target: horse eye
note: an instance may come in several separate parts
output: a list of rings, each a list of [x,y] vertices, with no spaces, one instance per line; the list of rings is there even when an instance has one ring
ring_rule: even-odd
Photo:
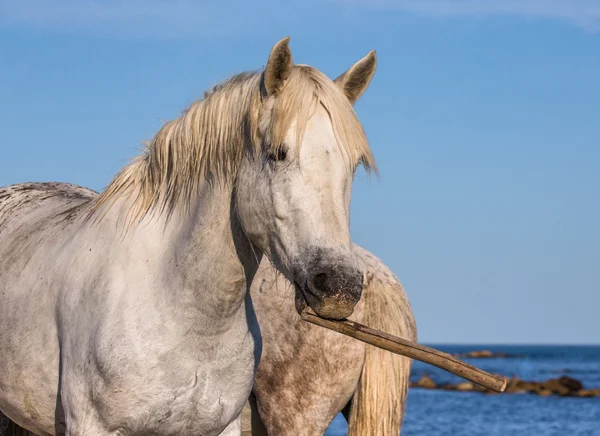
[[[285,148],[281,147],[277,149],[277,150],[269,152],[268,156],[266,157],[271,161],[283,161],[285,160],[287,156],[287,152]]]

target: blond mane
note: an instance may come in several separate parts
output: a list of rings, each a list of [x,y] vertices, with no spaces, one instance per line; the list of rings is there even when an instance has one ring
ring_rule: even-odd
[[[176,119],[166,123],[145,146],[144,152],[120,171],[95,201],[94,211],[111,204],[119,197],[130,198],[130,220],[139,220],[155,209],[172,211],[177,203],[187,207],[195,197],[202,181],[232,183],[245,151],[257,151],[261,147],[269,147],[274,153],[281,147],[292,122],[296,120],[297,142],[301,144],[306,124],[320,103],[328,112],[339,144],[350,165],[361,163],[369,171],[376,171],[375,162],[362,127],[349,101],[341,90],[321,72],[309,66],[296,65],[284,87],[268,106],[264,104],[261,84],[262,72],[244,73],[234,76],[205,94],[204,99],[195,102]]]

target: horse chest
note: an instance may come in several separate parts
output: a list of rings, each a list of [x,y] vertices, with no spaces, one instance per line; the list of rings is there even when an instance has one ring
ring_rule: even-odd
[[[112,423],[111,427],[127,428],[127,435],[217,435],[239,415],[251,390],[254,372],[254,345],[250,334],[246,336],[250,339],[242,342],[237,347],[222,355],[207,354],[198,359],[198,353],[187,354],[179,352],[164,360],[152,359],[149,355],[146,363],[138,367],[137,375],[132,375],[126,382],[124,372],[119,375],[120,383],[116,385],[109,383],[106,390],[98,391],[95,403],[101,406],[104,421]],[[123,384],[128,384],[128,389],[122,390]]]
[[[143,413],[137,416],[135,420],[131,422],[132,434],[141,435],[153,434],[168,435],[217,435],[232,421],[236,418],[240,408],[237,394],[220,392],[222,382],[218,382],[212,377],[202,380],[200,375],[192,385],[186,388],[163,393],[157,400],[153,408],[155,413],[148,417]]]

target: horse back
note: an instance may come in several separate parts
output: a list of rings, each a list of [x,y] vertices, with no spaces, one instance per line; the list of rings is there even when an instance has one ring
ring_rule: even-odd
[[[12,185],[0,188],[0,238],[16,226],[28,225],[28,221],[23,219],[30,217],[32,221],[47,219],[88,202],[96,196],[96,192],[86,188],[70,184],[49,182],[47,183],[27,183]],[[66,215],[63,219],[69,219]]]

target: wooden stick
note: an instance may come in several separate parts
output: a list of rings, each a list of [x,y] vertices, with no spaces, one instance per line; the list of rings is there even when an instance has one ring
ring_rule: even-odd
[[[448,354],[432,348],[421,345],[415,342],[403,339],[349,320],[339,321],[325,319],[316,315],[308,308],[302,312],[301,316],[304,321],[341,333],[385,350],[421,361],[437,367],[487,388],[497,392],[503,392],[507,384],[507,379],[501,376],[491,374],[471,365]]]

